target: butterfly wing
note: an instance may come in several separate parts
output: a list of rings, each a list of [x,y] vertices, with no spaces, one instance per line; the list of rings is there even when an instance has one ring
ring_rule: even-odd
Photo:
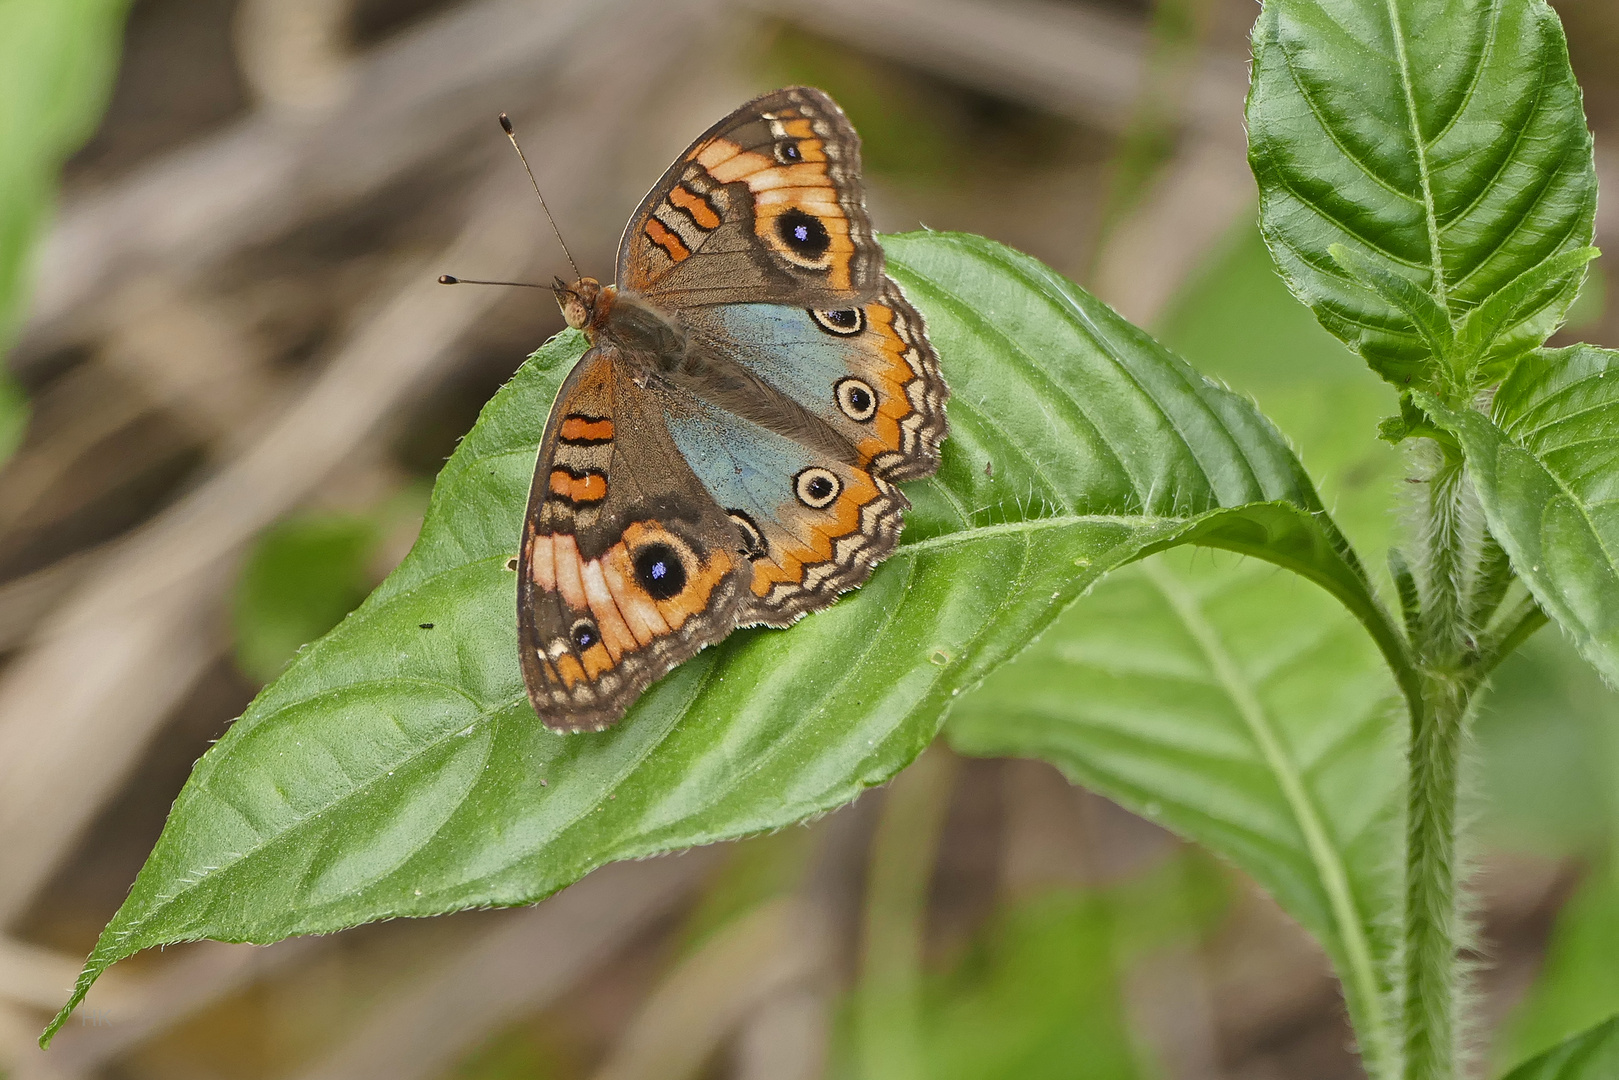
[[[558,731],[599,730],[616,721],[649,683],[733,629],[749,598],[750,567],[738,526],[724,513],[680,455],[663,416],[668,404],[640,385],[610,346],[588,351],[560,390],[541,444],[518,561],[518,614],[521,663],[530,698],[542,721]]]
[[[884,276],[875,299],[856,307],[828,310],[794,308],[777,305],[722,305],[686,312],[689,337],[703,349],[728,358],[816,417],[855,450],[850,462],[893,483],[932,475],[938,467],[940,445],[946,435],[945,405],[949,391],[940,373],[938,356],[928,340],[922,316],[908,303],[896,282]]]
[[[823,91],[800,87],[773,92],[747,103],[700,136],[649,192],[621,239],[618,269],[619,287],[644,295],[667,311],[721,303],[772,303],[833,310],[871,299],[882,281],[883,257],[864,207],[858,137],[839,107]]]
[[[827,606],[841,593],[866,581],[873,565],[891,552],[896,541],[907,500],[891,483],[831,453],[694,396],[690,408],[670,417],[669,432],[700,480],[738,528],[750,565],[747,596],[736,616],[737,623],[786,626],[804,614]]]

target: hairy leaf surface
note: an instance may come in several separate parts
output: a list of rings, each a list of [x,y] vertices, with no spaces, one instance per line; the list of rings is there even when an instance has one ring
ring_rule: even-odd
[[[1436,421],[1459,437],[1491,531],[1542,608],[1563,627],[1586,657],[1611,684],[1619,684],[1619,352],[1581,345],[1537,352],[1517,366],[1495,395],[1491,417],[1470,410],[1448,411],[1429,398],[1422,402]]]
[[[1034,260],[973,236],[918,234],[887,239],[892,270],[926,318],[953,388],[950,437],[939,477],[907,488],[914,502],[899,549],[860,591],[787,631],[741,631],[661,679],[610,732],[564,737],[542,728],[527,703],[516,659],[514,554],[537,445],[555,389],[584,343],[572,332],[552,339],[491,402],[440,476],[422,533],[411,554],[356,612],[294,661],[195,768],[148,863],[88,962],[74,1001],[108,964],[143,947],[199,937],[264,942],[387,917],[537,901],[603,863],[769,830],[836,806],[892,776],[928,744],[954,697],[1018,651],[1101,574],[1146,552],[1192,541],[1263,555],[1319,580],[1392,645],[1394,633],[1281,436],[1243,399],[1207,381],[1112,311]]]
[[[1402,305],[1330,255],[1334,244],[1421,291],[1455,323],[1556,256],[1583,248],[1591,239],[1596,192],[1591,143],[1560,22],[1543,0],[1268,0],[1254,31],[1254,77],[1247,111],[1251,164],[1259,185],[1264,236],[1290,286],[1329,330],[1361,353],[1378,374],[1398,385],[1431,385],[1434,374],[1428,338],[1409,304]],[[1576,259],[1495,311],[1505,322],[1486,337],[1496,362],[1541,345],[1576,295],[1584,261]]]

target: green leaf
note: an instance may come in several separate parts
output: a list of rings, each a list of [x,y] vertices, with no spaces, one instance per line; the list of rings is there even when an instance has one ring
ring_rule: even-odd
[[[380,536],[376,521],[356,515],[320,514],[299,516],[276,524],[259,539],[241,571],[232,605],[237,663],[245,673],[265,683],[275,678],[301,646],[323,635],[363,601],[372,582],[367,565]]]
[[[1492,672],[1475,720],[1480,842],[1488,849],[1524,852],[1539,858],[1587,858],[1619,838],[1619,753],[1619,698],[1562,635],[1554,632],[1534,635]],[[1521,1046],[1516,1061],[1543,1049],[1619,1008],[1619,967],[1608,965],[1612,972],[1613,1008],[1555,1031],[1534,1046]],[[1619,916],[1619,888],[1615,889],[1615,913]],[[1603,964],[1607,957],[1593,954],[1592,960]],[[1578,997],[1592,997],[1582,989]]]
[[[1332,512],[1335,524],[1350,537],[1358,551],[1385,551],[1393,541],[1393,518],[1388,511],[1388,493],[1405,470],[1402,452],[1368,437],[1395,402],[1392,390],[1317,322],[1308,309],[1296,302],[1278,274],[1255,221],[1238,224],[1223,249],[1177,298],[1163,329],[1162,340],[1204,373],[1251,397],[1288,437]]]
[[[8,347],[24,304],[28,258],[49,206],[63,159],[93,133],[115,73],[127,0],[54,0],[48,3],[0,2],[0,354]]]
[[[1619,1015],[1589,1030],[1568,1040],[1556,1048],[1512,1071],[1504,1080],[1608,1080],[1619,1075]]]
[[[1513,567],[1545,612],[1559,623],[1580,650],[1610,683],[1619,683],[1619,501],[1614,497],[1619,478],[1619,353],[1578,344],[1565,349],[1536,351],[1519,364],[1495,394],[1491,417],[1471,410],[1448,411],[1429,395],[1415,395],[1437,424],[1458,436],[1492,534],[1510,556]]]
[[[1431,355],[1447,361],[1455,351],[1455,337],[1450,320],[1450,315],[1423,286],[1417,284],[1402,274],[1389,270],[1379,261],[1338,243],[1329,245],[1328,252],[1334,261],[1357,280],[1403,313],[1423,338]]]
[[[1225,856],[1246,871],[1325,946],[1340,976],[1369,1071],[1374,1076],[1391,1076],[1394,1057],[1394,940],[1389,932],[1401,910],[1397,869],[1389,854],[1400,847],[1401,734],[1387,672],[1365,635],[1323,593],[1259,563],[1178,552],[1110,576],[1023,655],[1000,669],[953,711],[946,731],[958,752],[986,756],[1032,756],[1053,762],[1075,781]]]
[[[1260,189],[1263,232],[1283,276],[1326,328],[1359,352],[1380,375],[1398,385],[1434,386],[1438,377],[1427,338],[1408,310],[1343,270],[1329,253],[1337,243],[1420,287],[1454,323],[1558,254],[1586,247],[1592,236],[1596,189],[1591,143],[1560,22],[1543,0],[1268,0],[1255,27],[1253,81],[1247,110],[1251,164]],[[1494,340],[1493,355],[1515,356],[1544,342],[1575,296],[1582,272],[1571,266],[1558,278],[1540,281],[1510,305],[1512,315]]]
[[[1502,334],[1517,324],[1547,289],[1573,276],[1577,286],[1586,264],[1601,254],[1596,247],[1583,247],[1556,256],[1526,272],[1469,313],[1463,321],[1457,335],[1457,353],[1470,368],[1478,368],[1477,381],[1486,383],[1497,381],[1507,374],[1516,355],[1500,355],[1494,346]]]
[[[1619,850],[1588,874],[1579,889],[1559,913],[1542,972],[1512,1030],[1516,1061],[1527,1053],[1539,1052],[1588,1027],[1619,1012],[1619,919]],[[1611,770],[1603,779],[1612,785]],[[1607,1075],[1619,1076],[1619,1070]]]
[[[952,384],[951,435],[938,478],[907,487],[914,503],[900,548],[860,591],[788,631],[742,630],[659,681],[613,731],[564,738],[541,727],[527,704],[517,664],[512,556],[547,407],[583,340],[570,331],[549,342],[491,402],[441,474],[414,551],[353,615],[296,659],[196,767],[139,879],[87,962],[69,1009],[107,965],[144,947],[200,937],[263,942],[385,918],[539,900],[601,864],[769,830],[836,806],[890,777],[927,746],[954,697],[1018,651],[1102,573],[1150,551],[1189,541],[1259,554],[1317,579],[1367,621],[1396,661],[1400,640],[1279,434],[1243,399],[1208,382],[1106,307],[1036,261],[977,237],[918,233],[886,240],[891,269],[926,318]]]

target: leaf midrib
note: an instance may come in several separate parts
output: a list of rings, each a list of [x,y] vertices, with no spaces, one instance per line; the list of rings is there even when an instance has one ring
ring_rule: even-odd
[[[1417,110],[1415,92],[1397,0],[1385,0],[1385,8],[1389,16],[1413,148],[1418,166],[1421,189],[1421,201],[1430,248],[1430,260],[1433,277],[1432,288],[1442,310],[1449,311],[1449,292],[1444,273],[1438,224],[1435,209],[1427,146],[1422,134]]]
[[[1158,589],[1199,647],[1218,682],[1242,718],[1286,800],[1328,900],[1348,969],[1345,981],[1353,985],[1366,1006],[1368,1030],[1361,1032],[1370,1060],[1388,1063],[1391,1043],[1371,950],[1345,865],[1327,835],[1326,827],[1304,784],[1302,774],[1284,749],[1262,703],[1224,644],[1218,631],[1205,619],[1197,600],[1181,583],[1151,559],[1142,564],[1144,576]]]
[[[1179,523],[1179,519],[1138,518],[1109,515],[1066,515],[1059,517],[985,526],[896,548],[895,557],[994,535],[1017,535],[1026,539],[1029,534],[1040,529],[1093,523],[1125,524],[1137,527],[1149,527],[1166,523]],[[282,840],[312,819],[318,817],[367,790],[381,780],[380,776],[356,785],[328,805],[301,817],[287,828],[240,853],[239,858],[200,879],[190,882],[190,887],[156,898],[143,920],[127,929],[131,934],[157,914],[207,880],[216,882],[221,875],[227,875],[250,857]],[[425,742],[395,765],[396,770],[454,738],[463,737],[457,729]],[[269,719],[287,709],[333,692],[339,688],[329,687],[309,697],[283,703],[264,719]],[[488,710],[480,709],[485,724],[509,703],[501,703]],[[425,681],[402,676],[396,679],[366,680],[366,684],[381,684],[402,681]],[[649,742],[649,749],[662,744],[660,739]]]

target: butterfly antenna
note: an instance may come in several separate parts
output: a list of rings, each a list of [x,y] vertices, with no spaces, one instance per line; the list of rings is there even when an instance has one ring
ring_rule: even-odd
[[[515,135],[514,127],[508,115],[503,112],[499,118],[501,126],[518,155],[548,221],[573,270],[575,281],[582,277],[575,261],[562,237],[559,229],[545,202],[544,197]]]
[[[470,279],[462,278],[442,273],[437,279],[440,284],[446,285],[467,284],[494,285],[539,288],[549,288],[550,286],[532,283]]]

